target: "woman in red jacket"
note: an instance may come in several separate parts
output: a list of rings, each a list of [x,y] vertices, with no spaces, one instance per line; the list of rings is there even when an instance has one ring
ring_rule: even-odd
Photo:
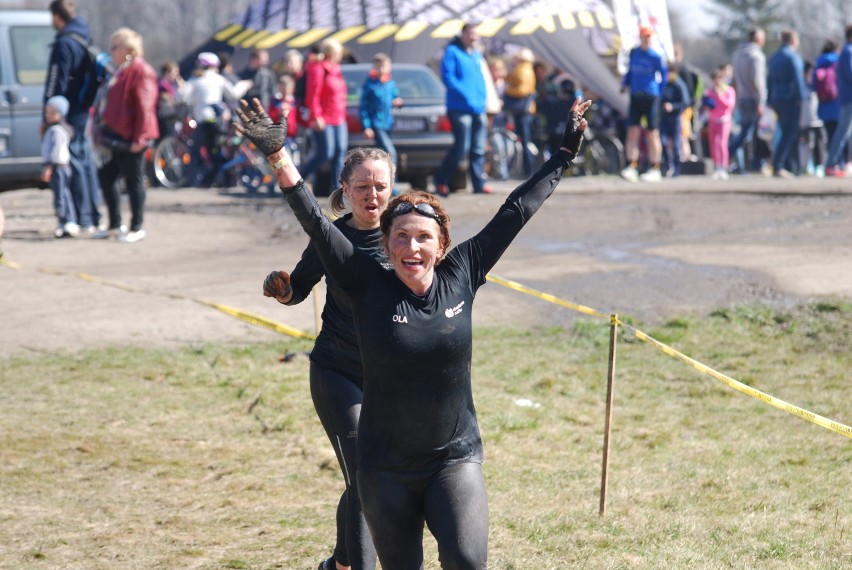
[[[144,153],[150,142],[155,141],[159,135],[156,107],[158,95],[157,76],[155,71],[143,58],[143,43],[140,33],[123,26],[113,33],[110,40],[110,51],[117,68],[108,85],[106,96],[100,104],[100,126],[96,138],[109,156],[98,170],[100,185],[109,211],[109,229],[96,233],[95,237],[116,237],[121,241],[131,243],[144,239],[143,218],[145,198],[144,169]],[[121,224],[120,193],[116,183],[119,176],[124,177],[131,209],[130,232]]]
[[[306,179],[326,162],[330,162],[330,188],[314,188],[315,195],[328,196],[339,187],[344,158],[348,148],[348,129],[346,119],[346,105],[347,91],[345,81],[341,73],[340,66],[343,50],[342,45],[335,39],[325,39],[321,45],[321,59],[308,63],[305,67],[306,80],[304,105],[308,113],[307,121],[312,133],[313,152],[307,163],[300,170]]]

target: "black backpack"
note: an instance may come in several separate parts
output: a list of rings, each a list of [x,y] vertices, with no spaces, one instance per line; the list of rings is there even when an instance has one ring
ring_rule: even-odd
[[[96,46],[79,34],[70,32],[69,36],[84,47],[86,51],[86,73],[83,81],[83,85],[78,95],[78,101],[83,109],[89,109],[93,104],[102,85],[106,83],[115,70],[115,66],[109,54]]]

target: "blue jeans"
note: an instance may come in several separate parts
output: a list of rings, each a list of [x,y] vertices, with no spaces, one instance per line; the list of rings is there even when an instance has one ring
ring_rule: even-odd
[[[324,192],[320,189],[319,195],[329,195],[340,186],[340,178],[346,153],[348,149],[348,128],[345,122],[340,125],[333,126],[329,125],[322,131],[312,131],[312,140],[314,144],[314,150],[309,160],[301,170],[302,178],[307,178],[325,163],[329,161],[330,173],[330,188]]]
[[[77,217],[70,190],[71,167],[65,165],[56,165],[54,168],[49,184],[54,196],[54,207],[59,226],[70,222],[77,223]]]
[[[524,177],[528,177],[535,171],[535,158],[530,149],[530,144],[532,141],[532,128],[534,118],[532,114],[525,112],[520,113],[513,113],[513,122],[522,147],[522,172]]]
[[[792,155],[798,142],[801,101],[797,100],[784,100],[773,103],[774,108],[778,117],[777,127],[780,132],[780,136],[773,150],[773,167],[776,172],[782,169],[794,170],[795,159]]]
[[[86,130],[88,119],[88,113],[80,113],[66,117],[68,122],[75,132],[69,146],[71,171],[70,184],[70,189],[74,204],[77,221],[83,228],[97,226],[100,222],[100,213],[98,209],[101,203],[100,189],[90,141],[86,137]]]
[[[484,186],[484,169],[487,129],[487,122],[485,113],[477,114],[455,111],[448,111],[448,117],[451,123],[454,140],[453,144],[446,154],[434,175],[434,181],[436,185],[442,184],[447,186],[453,173],[466,156],[469,156],[469,167],[474,193],[481,193]]]
[[[758,126],[759,118],[757,113],[758,107],[758,101],[750,99],[748,100],[742,100],[737,102],[740,119],[740,131],[736,135],[732,136],[729,142],[729,154],[731,159],[735,160],[738,168],[738,172],[742,174],[746,172],[744,145],[752,142]],[[750,166],[750,170],[756,172],[761,170],[761,161],[755,148],[752,155],[752,162]]]
[[[852,136],[852,102],[841,106],[840,115],[837,126],[831,139],[828,152],[828,159],[825,164],[825,168],[832,167],[838,167],[844,163],[846,157],[842,156],[846,147],[846,143]]]
[[[668,116],[661,120],[659,129],[662,146],[662,155],[664,167],[663,174],[667,174],[670,170],[674,178],[681,174],[682,166],[682,158],[681,154],[682,142],[681,114],[679,113],[673,116]]]

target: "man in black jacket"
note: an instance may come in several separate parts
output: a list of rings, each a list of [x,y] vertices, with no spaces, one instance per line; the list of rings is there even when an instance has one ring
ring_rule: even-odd
[[[90,142],[86,135],[90,107],[81,100],[88,67],[87,48],[75,36],[80,37],[89,42],[89,31],[87,25],[76,16],[76,7],[73,0],[53,0],[49,6],[57,34],[51,51],[44,95],[44,101],[55,95],[63,95],[70,103],[66,119],[74,131],[70,146],[72,172],[70,186],[78,221],[85,233],[94,233],[100,221],[99,205],[102,201]]]

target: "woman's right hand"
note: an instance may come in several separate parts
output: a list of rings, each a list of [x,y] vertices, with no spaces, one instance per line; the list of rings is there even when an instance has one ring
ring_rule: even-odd
[[[235,123],[235,127],[239,134],[243,135],[247,138],[266,156],[272,155],[280,150],[284,145],[287,127],[287,120],[286,115],[282,115],[280,123],[276,124],[272,122],[259,100],[255,97],[250,105],[245,99],[240,101],[240,107],[236,110],[241,123]]]
[[[267,297],[274,297],[279,303],[286,304],[292,297],[292,289],[289,274],[283,271],[273,271],[265,278],[263,286],[263,295]]]

